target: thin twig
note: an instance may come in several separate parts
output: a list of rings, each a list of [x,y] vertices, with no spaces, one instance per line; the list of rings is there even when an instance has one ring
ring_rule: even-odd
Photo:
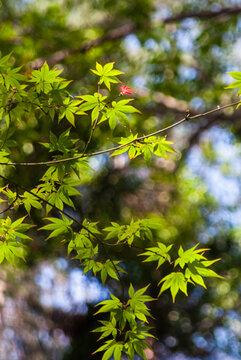
[[[93,137],[94,132],[98,122],[99,118],[100,115],[103,109],[105,108],[106,104],[100,109],[100,104],[99,95],[98,98],[99,108],[98,112],[97,117],[94,121],[93,125],[91,127],[90,135],[88,140],[86,144],[82,153],[82,156],[80,157],[84,157],[84,155],[86,152]],[[98,86],[97,93],[100,94],[100,84],[98,81]]]
[[[99,105],[99,109],[97,117],[94,122],[92,128],[91,126],[91,130],[89,138],[84,149],[80,158],[86,156],[85,154],[93,137],[94,132],[96,127],[98,123],[99,117],[101,113],[104,109],[106,107],[113,101],[117,99],[120,95],[117,95],[113,100],[109,100],[100,110],[100,105],[99,96],[98,99]],[[98,88],[97,92],[100,93],[100,85],[98,81]]]
[[[110,260],[116,272],[122,288],[122,292],[124,293],[124,285],[118,269],[117,268],[113,260],[105,246],[105,244],[96,234],[91,231],[74,217],[58,207],[56,205],[52,204],[47,200],[41,197],[30,190],[29,190],[23,186],[18,184],[14,181],[8,178],[7,178],[0,174],[0,178],[1,178],[8,183],[14,184],[13,185],[17,188],[19,188],[25,191],[47,204],[54,208],[54,209],[58,211],[75,222],[80,228],[84,229],[95,238],[98,243],[100,243],[106,254],[106,255]]]
[[[14,200],[13,200],[11,204],[9,204],[9,206],[0,212],[0,215],[6,212],[10,209],[11,209],[14,203],[18,200],[19,196],[18,192],[16,192],[16,196]]]
[[[0,162],[0,165],[25,166],[41,166],[59,164],[67,162],[75,161],[81,158],[87,158],[115,151],[123,148],[134,143],[141,141],[152,136],[158,135],[175,127],[181,124],[186,121],[188,121],[212,114],[213,113],[220,111],[226,108],[232,107],[239,104],[241,102],[236,100],[236,102],[221,106],[215,108],[209,111],[192,116],[187,118],[186,116],[180,120],[164,128],[158,130],[149,134],[141,136],[124,144],[104,150],[102,150],[88,154],[81,154],[77,156],[63,159],[46,161],[42,162],[20,162],[18,163],[14,162],[4,163]]]
[[[11,116],[9,111],[9,123],[6,130],[5,136],[2,143],[0,147],[0,151],[2,150],[5,145],[7,141],[10,127],[11,121]]]

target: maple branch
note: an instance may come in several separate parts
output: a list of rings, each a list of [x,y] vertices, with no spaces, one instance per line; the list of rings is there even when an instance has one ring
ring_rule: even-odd
[[[105,245],[104,241],[102,241],[99,237],[80,222],[74,217],[67,212],[61,209],[55,205],[50,203],[49,201],[43,198],[32,191],[17,183],[15,181],[8,178],[0,174],[0,178],[16,187],[25,191],[33,196],[39,200],[44,202],[45,204],[49,205],[62,214],[70,219],[77,224],[80,228],[80,229],[84,229],[95,238],[97,242],[101,245],[107,257],[111,262],[116,272],[121,285],[123,295],[124,293],[124,284],[120,275],[120,273],[116,266]],[[11,204],[11,207],[18,198],[19,196],[18,192],[16,196],[16,197]],[[7,211],[10,207],[9,205],[9,207],[2,212],[2,213]]]
[[[236,105],[240,104],[240,101],[236,101],[236,102],[221,106],[217,106],[216,108],[203,113],[201,113],[191,116],[185,116],[180,120],[168,126],[151,133],[141,136],[124,144],[107,149],[95,152],[88,154],[81,154],[77,156],[63,159],[46,161],[42,162],[21,162],[17,163],[13,162],[5,163],[0,162],[0,165],[19,166],[39,166],[57,164],[74,161],[82,158],[86,158],[103,154],[115,151],[123,148],[133,143],[141,141],[152,136],[158,135],[175,127],[181,124],[186,121],[188,121],[212,114],[213,113],[220,111],[226,108],[232,107]]]
[[[1,215],[11,209],[15,202],[18,200],[19,196],[18,191],[16,191],[16,196],[14,200],[3,210],[0,212],[0,216]]]

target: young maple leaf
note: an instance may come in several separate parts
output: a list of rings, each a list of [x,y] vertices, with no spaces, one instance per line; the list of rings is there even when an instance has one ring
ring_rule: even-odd
[[[125,86],[121,85],[120,87],[121,95],[132,94],[132,92],[131,88],[127,87],[129,86],[123,85]]]

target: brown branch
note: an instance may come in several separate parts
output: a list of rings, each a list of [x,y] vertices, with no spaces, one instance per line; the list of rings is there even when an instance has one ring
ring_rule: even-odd
[[[205,123],[200,126],[196,131],[192,133],[189,139],[185,148],[182,152],[182,154],[181,158],[177,164],[176,162],[175,173],[180,168],[187,156],[192,147],[199,143],[200,138],[204,132],[208,130],[215,125],[218,121],[223,120],[230,122],[232,121],[232,124],[235,124],[237,120],[238,121],[240,122],[240,114],[236,113],[235,113],[231,116],[227,116],[224,114],[217,115]]]
[[[214,118],[199,127],[190,137],[188,141],[188,143],[184,150],[182,151],[182,155],[178,162],[176,164],[174,171],[174,173],[176,173],[183,163],[192,147],[198,142],[203,132],[214,126],[217,121],[219,118],[220,117],[216,116]]]
[[[108,41],[113,41],[121,39],[132,33],[136,33],[137,29],[136,25],[132,23],[129,23],[119,27],[111,30],[104,35],[100,37],[85,43],[78,48],[74,49],[64,49],[56,52],[49,56],[44,58],[40,58],[36,59],[28,64],[28,68],[37,69],[41,67],[46,60],[50,66],[61,62],[70,55],[77,54],[83,54],[90,50],[91,48],[99,46]],[[237,6],[233,7],[225,7],[218,10],[204,10],[196,12],[186,12],[168,17],[161,21],[165,24],[181,21],[187,18],[191,18],[208,19],[218,17],[224,15],[229,15],[227,16],[238,14],[241,12],[241,6]]]
[[[190,137],[189,141],[188,142],[187,150],[194,146],[199,140],[199,139],[203,132],[209,129],[213,126],[219,121],[222,120],[220,121],[232,122],[232,124],[236,124],[238,120],[239,123],[240,121],[240,113],[236,113],[236,111],[233,115],[229,115],[221,114],[217,115],[207,122],[199,127]]]
[[[181,21],[187,18],[209,19],[211,18],[228,15],[228,16],[238,14],[241,12],[241,6],[236,6],[234,7],[225,7],[218,10],[204,10],[200,11],[186,12],[179,14],[171,16],[163,20],[164,23],[168,23],[177,22]]]
[[[113,41],[121,39],[131,33],[135,32],[136,28],[134,24],[126,24],[122,26],[111,30],[106,34],[89,42],[84,43],[83,45],[76,49],[65,49],[58,51],[54,53],[50,56],[46,58],[39,58],[30,63],[28,67],[35,69],[39,68],[43,65],[44,61],[47,61],[49,65],[53,65],[62,61],[70,55],[80,53],[85,53],[91,49],[91,48],[99,46],[108,41]]]
[[[184,113],[185,111],[189,106],[188,102],[184,100],[179,100],[174,97],[160,92],[156,92],[152,95],[152,99],[155,101],[156,105],[157,106],[147,107],[148,112],[152,114],[158,114],[163,113],[163,108],[167,109],[167,111],[171,110],[172,111],[181,114],[179,113]]]

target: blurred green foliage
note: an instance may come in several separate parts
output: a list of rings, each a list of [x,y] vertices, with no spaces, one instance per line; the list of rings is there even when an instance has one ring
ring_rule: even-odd
[[[133,89],[134,105],[142,114],[131,114],[129,121],[134,134],[143,134],[157,130],[185,116],[186,107],[193,114],[206,111],[237,99],[236,90],[223,90],[231,81],[226,72],[240,71],[240,12],[236,1],[153,1],[149,0],[117,1],[77,1],[71,0],[41,1],[1,0],[0,48],[3,56],[13,51],[11,58],[14,67],[23,66],[18,71],[29,79],[34,67],[40,66],[46,60],[50,67],[57,66],[56,73],[63,69],[61,77],[72,81],[67,90],[73,95],[87,95],[97,91],[96,76],[89,70],[94,68],[96,61],[101,64],[115,62],[116,67],[125,72],[121,81]],[[74,202],[78,219],[88,218],[92,221],[99,221],[102,228],[109,226],[110,220],[124,225],[130,224],[131,219],[157,217],[163,228],[154,230],[153,238],[167,245],[174,244],[177,250],[181,245],[185,250],[201,242],[201,248],[210,248],[208,259],[222,258],[215,265],[215,271],[223,276],[225,280],[213,279],[207,281],[208,289],[188,287],[189,298],[180,293],[174,306],[170,294],[163,293],[158,302],[152,302],[149,306],[155,319],[149,322],[156,328],[154,335],[159,339],[149,343],[155,354],[149,358],[167,359],[174,353],[183,352],[187,355],[205,359],[208,354],[215,359],[219,350],[240,359],[241,349],[230,346],[229,341],[223,348],[217,338],[217,330],[222,329],[238,343],[241,337],[240,324],[240,202],[240,189],[240,141],[241,131],[239,110],[229,109],[222,112],[188,122],[168,133],[168,140],[173,141],[176,152],[164,160],[152,157],[147,164],[139,157],[131,161],[124,157],[110,158],[104,155],[89,164],[97,170],[93,173],[90,169],[81,179],[79,190],[83,196]],[[55,119],[51,122],[40,110],[34,115],[28,114],[19,120],[14,134],[9,134],[13,142],[8,144],[12,159],[17,162],[49,160],[47,152],[40,143],[47,143],[50,129],[54,134],[51,144],[54,156],[62,155],[60,133],[68,134],[69,123]],[[130,277],[122,277],[128,290],[130,280],[136,289],[151,283],[148,294],[155,298],[158,294],[157,282],[169,273],[168,263],[156,271],[152,263],[142,262],[138,249],[122,247],[111,247],[112,258],[126,258],[125,270]],[[36,286],[33,275],[35,266],[47,259],[51,261],[66,254],[66,246],[53,239],[46,242],[43,231],[32,242],[23,267],[22,288],[26,282]],[[64,329],[72,341],[64,359],[87,359],[96,345],[94,335],[86,334],[86,329],[92,329],[97,326],[87,314],[84,325],[73,312],[67,321],[77,324],[70,332],[66,331],[66,323],[60,322],[57,326]],[[91,114],[79,118],[72,133],[74,141],[71,156],[78,149],[83,149],[88,140]],[[32,169],[17,167],[17,179],[21,186],[33,188],[47,169],[40,167]],[[89,147],[89,152],[111,146],[107,121],[96,129]],[[32,214],[33,222],[43,226],[38,207],[29,201],[25,205],[26,210],[33,206]],[[119,139],[130,130],[113,126],[113,136]],[[112,280],[106,280],[110,289],[120,295]],[[32,312],[40,311],[43,317],[50,317],[40,305],[40,310],[32,307]],[[34,345],[37,352],[43,357],[45,347]],[[12,270],[5,266],[9,279],[15,277]],[[1,127],[1,135],[6,134],[7,128]],[[175,20],[174,15],[185,14],[180,19]],[[25,216],[25,210],[20,208],[20,216]],[[15,329],[16,334],[21,337],[21,329]],[[67,118],[73,124],[73,118],[70,113]],[[16,288],[10,296],[16,299]],[[72,261],[71,266],[78,266],[78,262]],[[236,328],[231,324],[235,317]],[[32,344],[23,339],[31,349]],[[230,13],[229,8],[238,10]],[[98,352],[93,358],[99,359]]]

